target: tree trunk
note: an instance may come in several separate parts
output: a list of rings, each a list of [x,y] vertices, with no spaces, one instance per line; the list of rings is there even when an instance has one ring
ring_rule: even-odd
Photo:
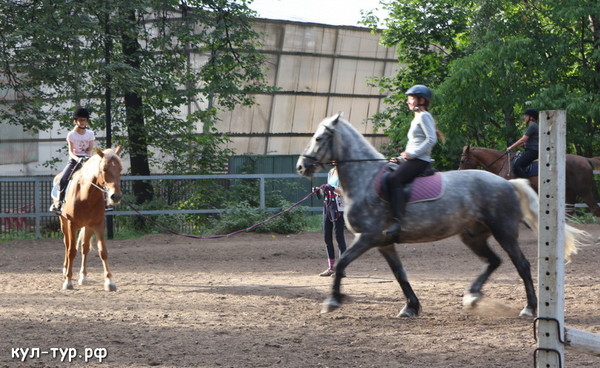
[[[150,175],[150,171],[148,157],[148,149],[143,110],[143,104],[142,97],[136,92],[130,91],[125,94],[124,98],[126,113],[126,123],[130,145],[129,150],[131,171],[132,175]],[[126,63],[136,69],[140,69],[140,56],[141,48],[136,36],[124,30],[122,33],[123,49],[123,53],[126,57]],[[153,199],[153,190],[150,182],[140,181],[135,181],[132,187],[137,203],[140,204]],[[136,22],[136,15],[134,12],[127,14],[128,19],[135,24]]]

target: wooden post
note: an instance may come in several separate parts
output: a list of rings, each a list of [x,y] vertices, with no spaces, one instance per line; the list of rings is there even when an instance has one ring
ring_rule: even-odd
[[[564,352],[564,254],[565,202],[565,178],[566,112],[561,110],[541,111],[539,115],[540,131],[539,180],[538,184],[539,192],[538,282],[539,300],[537,316],[537,348],[535,352],[538,368],[565,367]]]

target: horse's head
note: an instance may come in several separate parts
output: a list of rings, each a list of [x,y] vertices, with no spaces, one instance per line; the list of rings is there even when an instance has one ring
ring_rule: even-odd
[[[466,145],[468,146],[464,146],[461,157],[460,162],[459,169],[474,169],[478,167],[478,163],[474,160],[472,155],[471,152],[472,150],[470,145]]]
[[[121,146],[118,146],[115,150],[109,149],[102,151],[100,149],[96,149],[96,154],[100,157],[99,172],[97,179],[97,185],[106,191],[107,204],[111,206],[120,202],[122,195],[120,184],[120,179],[122,168],[122,164],[119,155],[121,151]]]
[[[301,175],[309,177],[323,168],[323,164],[336,159],[333,156],[333,142],[334,132],[338,122],[342,114],[338,114],[334,116],[327,118],[321,122],[317,130],[311,139],[307,147],[300,156],[297,162],[297,172]]]

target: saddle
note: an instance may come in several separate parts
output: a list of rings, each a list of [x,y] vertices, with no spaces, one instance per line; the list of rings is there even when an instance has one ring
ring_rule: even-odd
[[[430,167],[417,177],[410,183],[404,185],[403,188],[405,194],[405,198],[408,198],[407,203],[436,200],[443,195],[445,188],[444,188],[441,174]],[[397,168],[397,165],[390,163],[384,165],[375,178],[373,185],[376,192],[381,199],[389,203],[390,201],[386,177]]]
[[[72,180],[74,173],[80,169],[83,165],[90,157],[85,156],[87,157],[80,157],[80,160],[71,173],[68,178],[67,186],[62,190],[66,192],[71,185],[72,184]],[[56,202],[58,202],[60,198],[59,188],[60,184],[60,181],[57,181],[53,186],[52,190],[51,191],[51,198]]]
[[[522,177],[524,178],[528,178],[538,176],[539,170],[539,160],[534,160],[531,164],[524,168],[525,176]],[[511,159],[511,171],[516,161],[520,156],[523,152],[517,152]]]

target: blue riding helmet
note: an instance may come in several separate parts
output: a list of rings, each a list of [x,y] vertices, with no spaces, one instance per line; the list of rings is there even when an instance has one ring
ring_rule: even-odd
[[[432,95],[431,89],[424,85],[415,85],[411,87],[405,92],[405,95],[412,95],[426,99],[429,103],[431,101]]]

